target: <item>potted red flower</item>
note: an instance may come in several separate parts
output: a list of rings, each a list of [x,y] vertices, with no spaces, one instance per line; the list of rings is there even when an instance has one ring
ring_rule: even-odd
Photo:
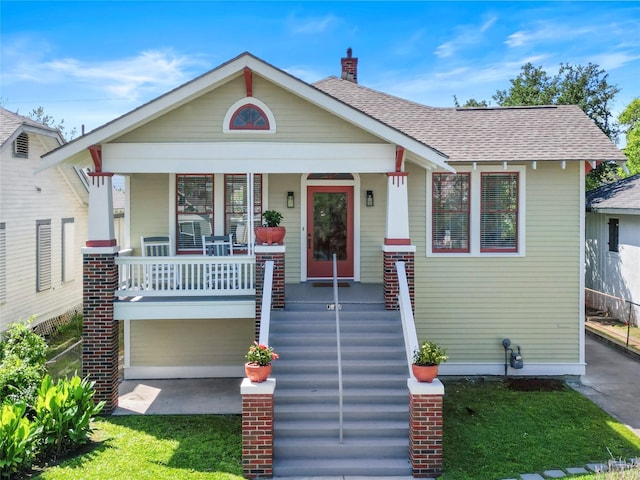
[[[267,379],[271,372],[271,362],[279,357],[272,347],[254,342],[250,347],[248,352],[245,356],[248,361],[245,364],[245,372],[247,377],[253,382],[261,383]]]

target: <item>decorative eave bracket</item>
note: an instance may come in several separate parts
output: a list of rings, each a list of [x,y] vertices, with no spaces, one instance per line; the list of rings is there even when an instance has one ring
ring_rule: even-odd
[[[244,75],[246,91],[246,96],[248,97],[252,97],[252,72],[249,67],[244,67]]]

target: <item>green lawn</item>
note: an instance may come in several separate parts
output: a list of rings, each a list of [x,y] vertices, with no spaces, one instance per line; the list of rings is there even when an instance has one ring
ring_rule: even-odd
[[[626,458],[640,456],[640,439],[585,398],[567,387],[559,391],[511,391],[501,381],[479,382],[446,382],[444,409],[444,473],[440,480],[486,480],[519,477],[519,473],[541,473],[546,470],[604,462],[609,458],[608,448],[615,457]],[[241,479],[241,420],[239,416],[204,416],[139,416],[109,417],[97,420],[94,449],[46,470],[36,479],[78,479]],[[629,480],[638,478],[636,471],[636,477],[604,476],[570,477],[576,480]],[[311,476],[314,472],[299,472]]]

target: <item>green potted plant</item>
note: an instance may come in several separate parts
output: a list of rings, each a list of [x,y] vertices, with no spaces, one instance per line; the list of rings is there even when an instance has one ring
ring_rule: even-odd
[[[256,243],[269,245],[276,244],[281,244],[285,236],[286,232],[285,227],[279,226],[283,217],[281,213],[275,210],[265,210],[262,215],[264,220],[263,225],[255,227]]]
[[[247,377],[253,382],[259,383],[265,381],[271,373],[271,362],[279,358],[279,357],[272,347],[259,343],[254,341],[254,342],[250,347],[245,357],[247,361],[245,364],[245,372]]]
[[[446,350],[434,342],[429,341],[425,341],[414,350],[412,368],[413,376],[420,382],[426,382],[430,383],[433,379],[437,377],[439,363],[447,361]]]

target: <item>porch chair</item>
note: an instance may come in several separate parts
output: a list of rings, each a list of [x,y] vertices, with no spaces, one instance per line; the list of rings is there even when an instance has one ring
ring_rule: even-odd
[[[225,264],[215,264],[211,265],[207,265],[205,269],[205,282],[206,288],[213,289],[237,288],[238,272],[237,265]],[[203,255],[208,256],[226,257],[233,256],[233,234],[222,236],[202,235],[202,243]]]
[[[168,290],[175,289],[180,283],[180,272],[178,266],[159,262],[147,265],[146,264],[144,269],[145,283],[145,289],[153,290],[157,289],[164,290]],[[141,244],[142,256],[147,257],[171,257],[173,253],[171,238],[168,236],[141,236]]]

